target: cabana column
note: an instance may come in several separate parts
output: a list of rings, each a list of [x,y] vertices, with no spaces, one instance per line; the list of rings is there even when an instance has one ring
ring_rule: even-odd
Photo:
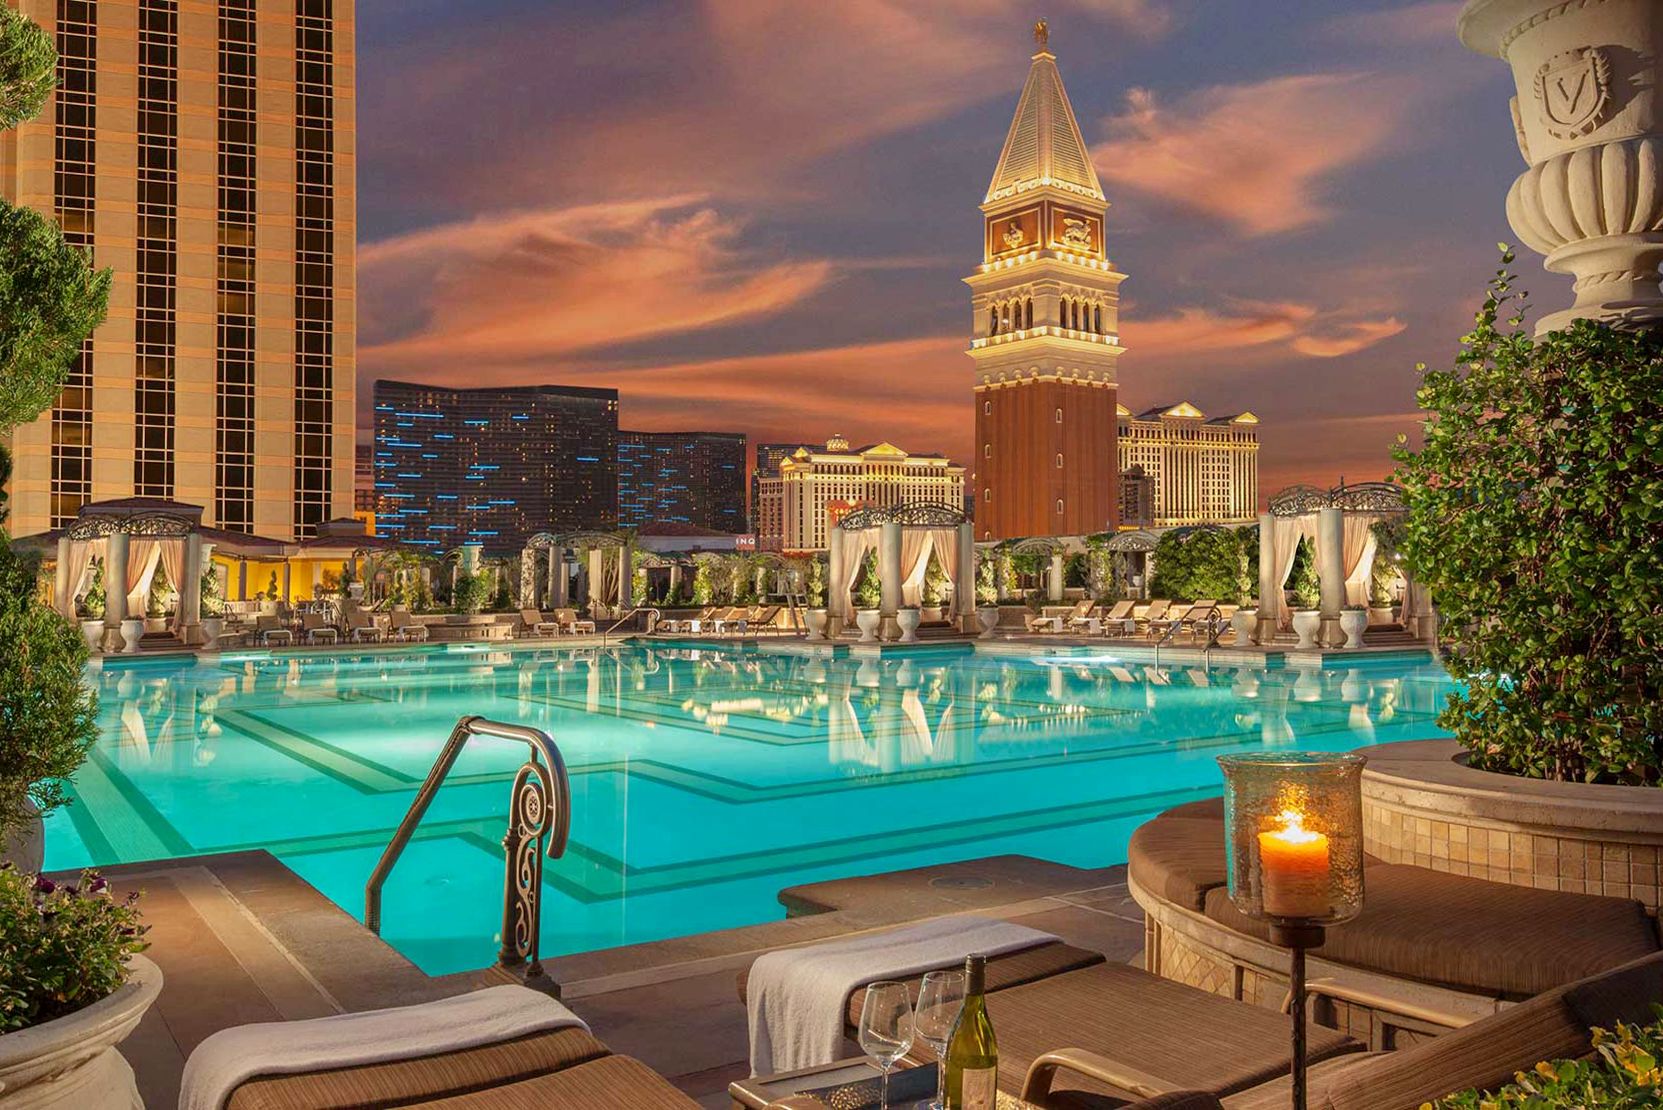
[[[1064,554],[1060,551],[1051,553],[1047,586],[1048,598],[1053,603],[1063,600],[1064,566]]]
[[[59,613],[72,620],[75,618],[73,591],[77,583],[69,583],[71,552],[72,543],[67,534],[58,539],[54,584],[54,607]]]
[[[976,585],[978,578],[978,569],[973,525],[967,521],[958,527],[957,541],[959,554],[956,568],[957,574],[953,582],[955,607],[961,631],[968,632],[975,631]]]
[[[879,528],[878,561],[880,584],[880,596],[881,636],[887,638],[898,633],[895,617],[901,603],[902,584],[901,555],[901,527],[899,523],[885,522]]]
[[[201,583],[204,549],[200,533],[192,531],[184,540],[182,582],[177,583],[179,637],[186,646],[196,646],[204,642],[201,627]]]
[[[827,599],[828,621],[827,636],[837,636],[846,617],[844,610],[846,597],[843,587],[847,573],[843,570],[845,554],[845,532],[840,526],[831,528],[828,543]]]
[[[1346,604],[1344,554],[1344,515],[1341,509],[1329,507],[1319,510],[1317,517],[1317,567],[1320,585],[1322,628],[1318,640],[1330,644],[1339,642],[1342,637],[1338,626],[1339,614]]]
[[[129,537],[125,532],[113,532],[108,536],[105,574],[106,590],[105,630],[102,642],[103,650],[108,653],[121,652],[125,642],[121,632],[121,624],[127,617],[127,593],[125,586],[128,571]]]
[[[1267,644],[1273,641],[1279,627],[1283,583],[1279,581],[1275,555],[1275,517],[1269,512],[1259,515],[1259,563],[1258,602],[1256,640]]]

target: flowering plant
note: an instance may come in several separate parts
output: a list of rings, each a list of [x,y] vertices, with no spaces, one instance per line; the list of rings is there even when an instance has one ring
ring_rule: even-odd
[[[1646,1026],[1617,1023],[1615,1033],[1599,1028],[1592,1030],[1593,1053],[1589,1058],[1538,1063],[1531,1071],[1516,1074],[1514,1083],[1490,1093],[1462,1092],[1422,1106],[1422,1110],[1497,1110],[1636,1110],[1663,1105],[1663,1006],[1653,1006],[1658,1016]]]
[[[0,868],[0,1034],[44,1023],[71,1013],[110,995],[127,980],[127,957],[146,948],[135,892],[120,900],[112,897],[105,880],[94,871],[84,871],[76,884],[58,884],[44,876],[23,873],[7,865]]]

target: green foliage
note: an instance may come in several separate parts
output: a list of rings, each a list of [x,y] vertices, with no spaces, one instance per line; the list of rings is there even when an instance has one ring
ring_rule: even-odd
[[[691,590],[691,600],[693,604],[701,607],[711,605],[714,595],[714,589],[709,564],[701,560],[695,566]]]
[[[1209,599],[1235,604],[1247,596],[1246,563],[1241,544],[1233,531],[1210,528],[1191,530],[1173,530],[1161,534],[1154,553],[1154,571],[1150,589],[1151,596],[1186,601]]]
[[[416,613],[423,613],[432,611],[436,607],[432,589],[426,578],[418,572],[413,572],[406,587],[409,609]]]
[[[1007,548],[1002,546],[995,550],[995,574],[996,598],[1001,601],[1020,597],[1018,590],[1015,565],[1013,557]]]
[[[1617,1024],[1615,1034],[1599,1028],[1593,1029],[1594,1052],[1589,1058],[1538,1063],[1531,1071],[1516,1073],[1513,1083],[1494,1092],[1465,1091],[1422,1106],[1422,1110],[1630,1110],[1663,1106],[1663,1006],[1653,1006],[1659,1016],[1646,1025]]]
[[[1524,327],[1522,295],[1514,292],[1506,254],[1453,368],[1425,372],[1418,402],[1430,413],[1421,450],[1411,450],[1401,439],[1393,452],[1409,509],[1401,547],[1412,578],[1429,586],[1449,649],[1447,664],[1462,686],[1441,717],[1484,768],[1535,777],[1634,784],[1663,782],[1663,347],[1663,332],[1619,330],[1585,320],[1534,341]]]
[[[512,601],[509,575],[499,570],[495,576],[495,596],[491,606],[494,610],[505,611],[511,608]]]
[[[1316,565],[1314,546],[1302,537],[1297,548],[1287,587],[1293,596],[1293,604],[1295,609],[1317,609],[1320,605],[1320,578]]]
[[[127,957],[147,947],[134,892],[121,902],[112,898],[104,880],[93,871],[84,871],[77,885],[59,885],[48,879],[22,873],[8,865],[0,869],[0,1034],[34,1026],[70,1014],[108,996],[127,980]]]
[[[853,600],[856,609],[875,609],[881,606],[881,583],[876,550],[868,552],[858,580],[853,591]]]
[[[484,610],[490,590],[489,580],[483,572],[470,573],[458,572],[452,588],[452,598],[455,608],[460,612],[466,614],[476,614]]]
[[[203,572],[200,584],[200,604],[202,617],[222,617],[226,610],[226,602],[221,591],[218,573],[211,566]]]
[[[932,608],[940,606],[944,603],[948,581],[946,572],[932,550],[921,585],[921,602],[923,606]]]
[[[162,564],[158,562],[153,573],[146,603],[146,617],[159,618],[165,616],[176,600],[177,594]]]
[[[806,576],[805,592],[808,606],[812,608],[823,608],[827,602],[826,566],[817,555],[810,558]]]
[[[1258,524],[1240,526],[1234,529],[1234,534],[1241,553],[1241,565],[1242,577],[1239,601],[1245,604],[1257,595],[1260,571],[1260,529]]]
[[[0,658],[6,662],[0,668],[0,835],[26,821],[25,798],[45,813],[67,802],[62,782],[80,766],[97,736],[94,692],[82,681],[89,650],[78,628],[37,598],[30,574],[9,548],[0,544]]]
[[[81,615],[87,620],[102,620],[105,614],[107,601],[105,587],[104,565],[102,559],[92,558],[87,588],[82,595],[78,609]]]
[[[992,606],[997,604],[999,596],[996,580],[996,558],[984,557],[977,562],[975,581],[976,602],[980,606]]]
[[[37,24],[22,14],[9,8],[0,8],[0,131],[10,130],[39,113],[55,86],[57,55],[50,36]]]

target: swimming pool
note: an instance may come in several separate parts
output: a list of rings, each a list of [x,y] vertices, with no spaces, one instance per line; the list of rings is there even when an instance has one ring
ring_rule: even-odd
[[[1163,665],[1098,649],[976,651],[965,645],[862,658],[776,654],[767,647],[622,645],[600,649],[506,649],[472,644],[370,652],[111,662],[88,674],[99,688],[101,739],[72,786],[77,803],[49,817],[47,865],[55,869],[265,847],[344,909],[361,915],[364,881],[457,719],[469,713],[546,729],[558,741],[571,775],[574,820],[566,858],[548,863],[542,931],[544,954],[582,951],[777,919],[777,890],[798,883],[1010,852],[1092,867],[1123,862],[1129,832],[1155,811],[1219,792],[1218,754],[1269,747],[1331,750],[1432,735],[1450,680],[1424,653],[1300,667]],[[384,890],[384,937],[430,974],[490,964],[501,914],[501,843],[509,786],[525,748],[483,739],[468,747]]]

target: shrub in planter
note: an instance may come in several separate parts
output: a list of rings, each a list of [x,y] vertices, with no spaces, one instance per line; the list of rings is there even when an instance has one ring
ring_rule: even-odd
[[[1535,341],[1524,326],[1522,301],[1505,266],[1498,272],[1453,368],[1425,372],[1418,400],[1429,416],[1419,451],[1400,443],[1394,451],[1408,508],[1401,549],[1413,578],[1427,585],[1440,614],[1450,670],[1463,686],[1440,718],[1485,769],[1553,779],[1656,785],[1663,782],[1663,333],[1619,330],[1585,320]]]
[[[146,604],[146,616],[152,618],[164,617],[177,600],[176,592],[163,566],[159,562],[154,572]]]
[[[63,885],[7,867],[0,868],[0,1034],[36,1025],[70,1014],[109,995],[127,979],[126,958],[146,948],[135,892],[119,902],[110,896],[105,881],[93,871],[83,872],[79,883]]]
[[[200,584],[200,605],[202,617],[223,617],[226,611],[226,601],[221,591],[219,577],[214,569],[208,568],[202,573]]]
[[[853,591],[853,601],[856,609],[878,609],[881,603],[881,584],[877,552],[872,550],[867,556],[862,569],[860,578]]]
[[[105,614],[107,601],[104,585],[104,569],[102,560],[94,558],[91,562],[88,585],[80,600],[78,607],[79,613],[85,620],[102,620]]]
[[[1640,1027],[1618,1023],[1615,1033],[1596,1028],[1593,1032],[1594,1053],[1588,1059],[1539,1062],[1532,1071],[1517,1074],[1513,1083],[1494,1092],[1467,1091],[1447,1096],[1422,1110],[1638,1110],[1663,1105],[1663,1006],[1659,1006],[1656,1020]]]
[[[1314,546],[1302,538],[1296,552],[1294,564],[1290,574],[1288,587],[1293,596],[1293,604],[1296,609],[1315,609],[1319,607],[1321,598],[1320,579],[1316,568]]]
[[[29,803],[43,813],[67,802],[62,782],[79,767],[97,736],[94,693],[83,682],[82,672],[89,652],[80,630],[35,597],[31,578],[9,548],[0,543],[0,838],[32,821]]]
[[[459,573],[456,578],[452,593],[454,604],[458,611],[465,614],[477,614],[484,609],[490,590],[490,584],[484,573]]]
[[[921,586],[921,602],[924,607],[933,608],[941,606],[944,602],[948,581],[946,572],[932,551]]]
[[[996,568],[994,559],[984,556],[977,564],[975,579],[975,589],[976,601],[979,606],[992,606],[997,604],[999,595],[995,580]]]

